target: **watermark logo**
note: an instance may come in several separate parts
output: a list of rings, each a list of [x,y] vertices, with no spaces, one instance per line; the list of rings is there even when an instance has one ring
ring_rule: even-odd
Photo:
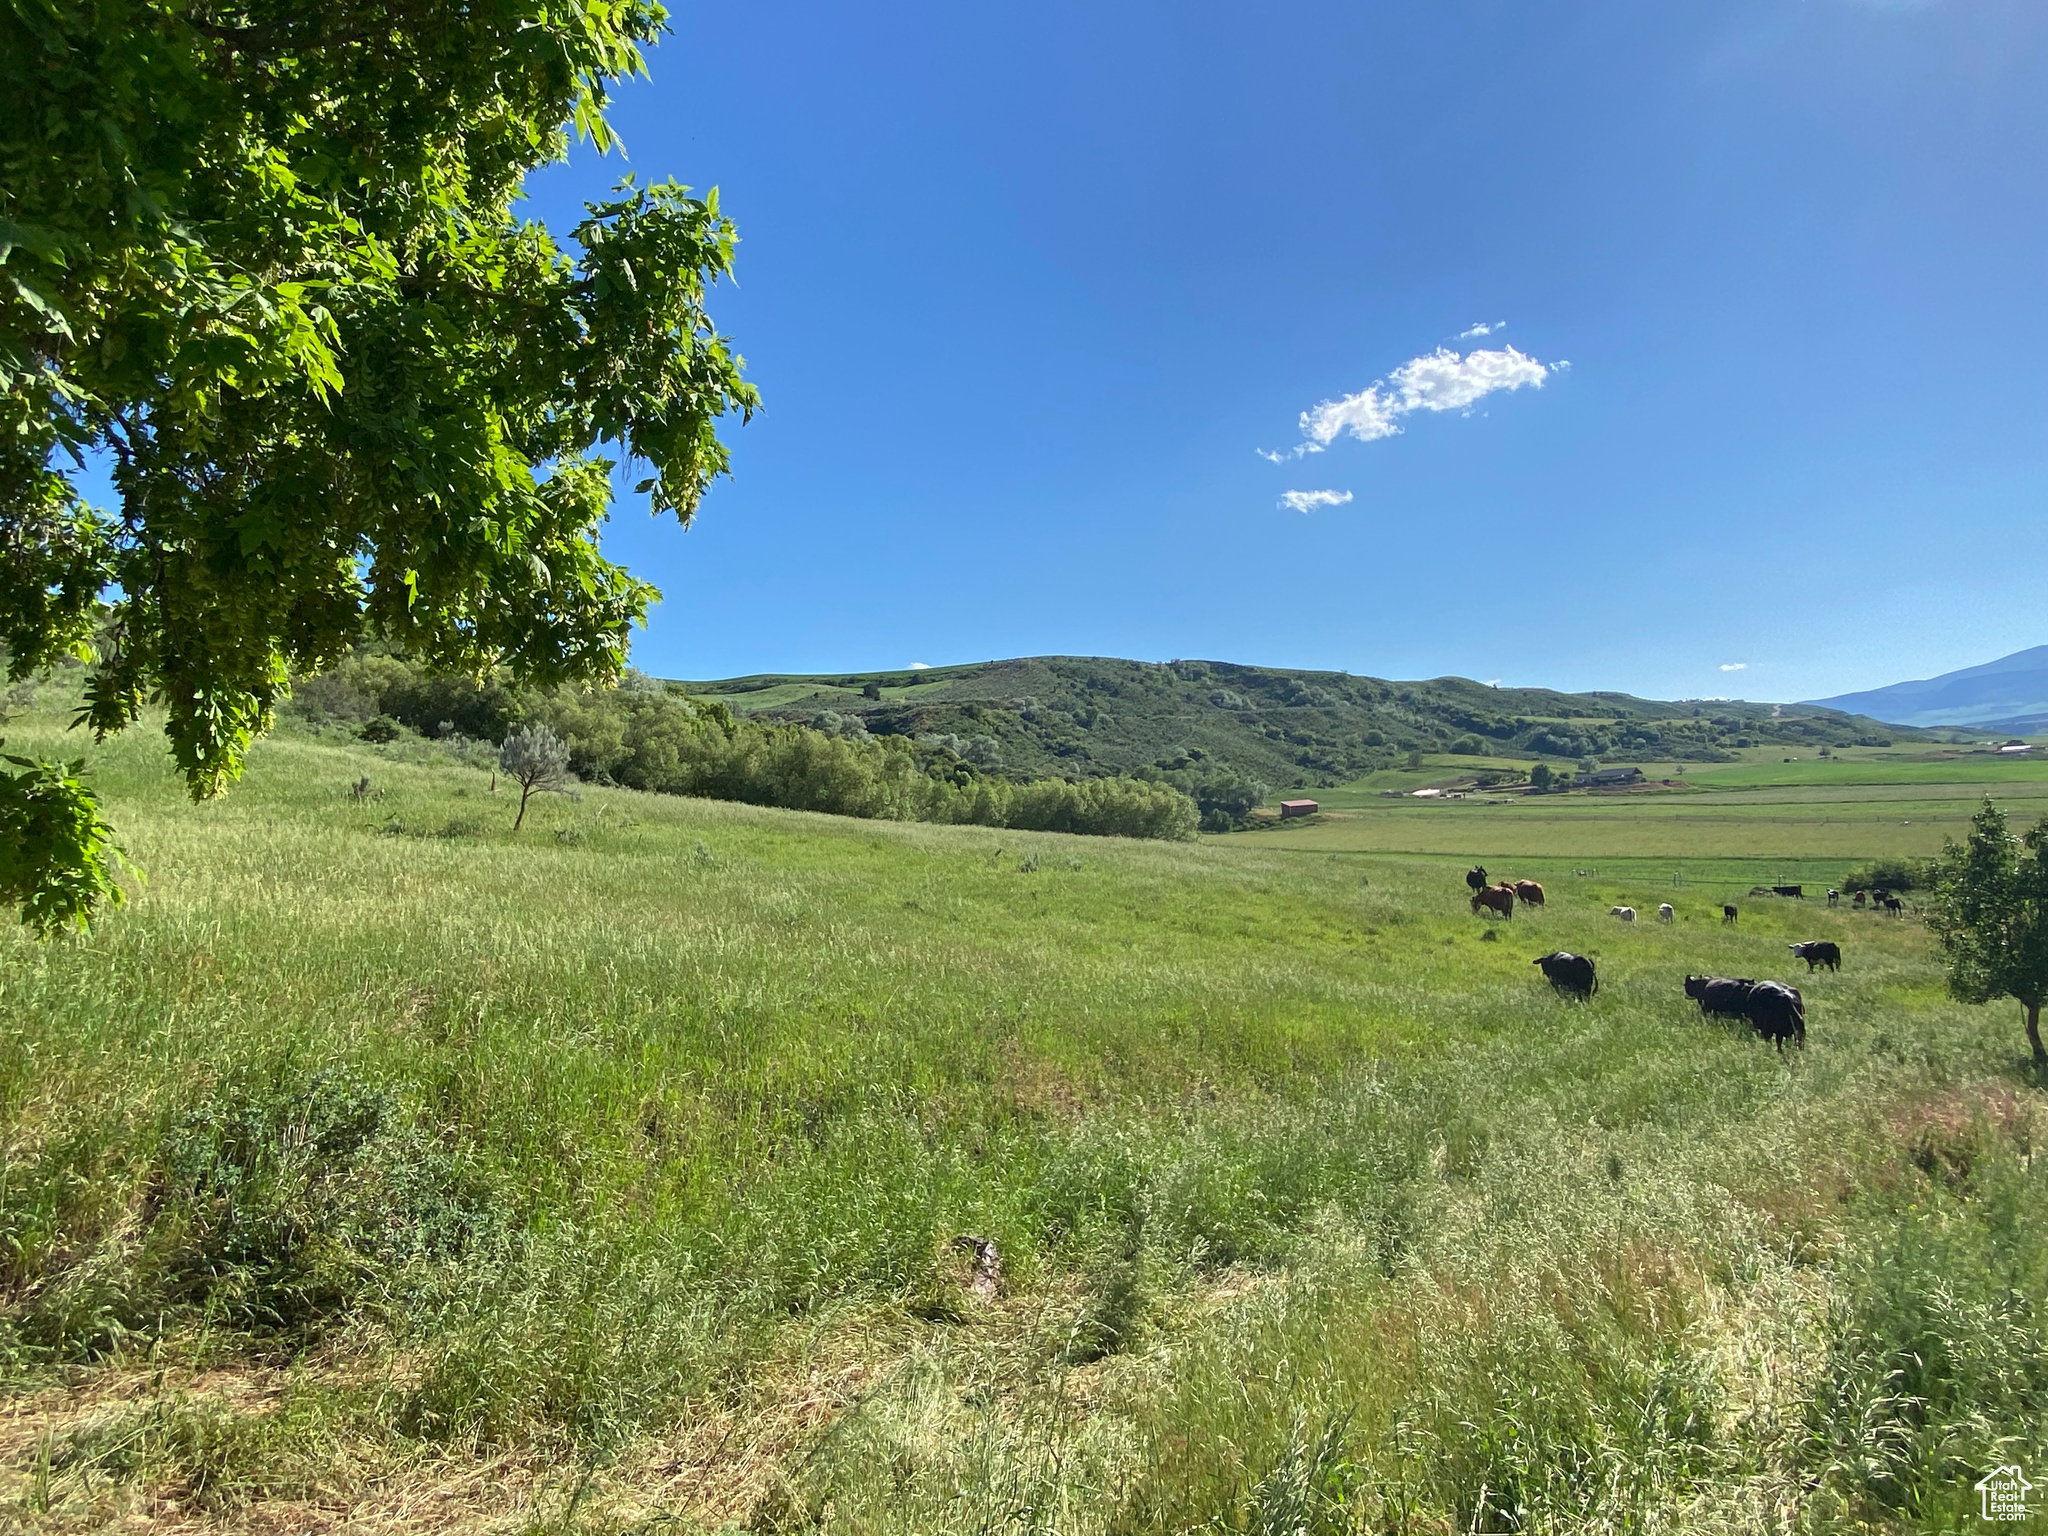
[[[1974,1486],[1981,1498],[1981,1518],[1988,1522],[2018,1522],[2028,1519],[2027,1496],[2034,1486],[2016,1464],[1996,1467]]]

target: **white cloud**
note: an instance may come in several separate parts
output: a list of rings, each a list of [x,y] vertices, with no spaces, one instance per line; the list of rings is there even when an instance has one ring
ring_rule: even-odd
[[[1397,400],[1383,393],[1376,382],[1363,391],[1334,401],[1324,401],[1300,416],[1300,428],[1306,440],[1295,452],[1320,452],[1341,434],[1347,432],[1359,441],[1371,441],[1397,434],[1400,430],[1395,419],[1401,409]]]
[[[1464,340],[1488,336],[1493,332],[1505,328],[1506,321],[1488,323],[1480,321],[1458,334],[1458,339]]]
[[[1719,665],[1719,670],[1725,673],[1732,672],[1737,672],[1746,669],[1747,663],[1728,663]]]
[[[1292,490],[1283,494],[1279,504],[1298,512],[1306,514],[1318,507],[1328,507],[1342,505],[1353,501],[1353,493],[1349,491],[1319,490],[1310,491]]]
[[[921,661],[914,661],[908,665],[910,670],[929,670],[929,664]]]
[[[1509,346],[1499,349],[1476,349],[1464,355],[1445,347],[1409,360],[1357,393],[1321,402],[1301,415],[1299,425],[1304,440],[1288,453],[1259,449],[1260,456],[1277,463],[1321,452],[1343,434],[1367,443],[1401,433],[1400,417],[1415,411],[1466,411],[1491,392],[1542,386],[1545,379],[1568,364],[1546,365]],[[1499,328],[1498,324],[1474,329],[1480,334]]]
[[[1394,370],[1390,377],[1400,390],[1400,410],[1464,410],[1491,392],[1541,386],[1549,369],[1510,346],[1499,350],[1476,350],[1462,357],[1447,348],[1416,358]]]

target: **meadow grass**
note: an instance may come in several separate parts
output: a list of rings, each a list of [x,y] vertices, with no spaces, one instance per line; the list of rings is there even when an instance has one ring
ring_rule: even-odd
[[[0,1366],[0,1510],[29,1531],[135,1526],[912,1531],[1911,1531],[1968,1527],[1972,1482],[1999,1459],[2048,1468],[2048,1180],[2035,1162],[2043,1095],[2024,1073],[2016,1011],[1953,1005],[1920,925],[1745,895],[1763,862],[1834,878],[1841,865],[1777,856],[1530,863],[1551,901],[1504,924],[1470,916],[1457,858],[1312,851],[1294,831],[1171,845],[839,819],[597,789],[537,802],[521,835],[485,772],[411,752],[274,739],[224,803],[188,806],[155,744],[139,736],[98,754],[112,819],[149,881],[89,939],[0,941]],[[1809,1049],[1781,1055],[1685,1002],[1687,971],[1787,977],[1808,995]],[[1555,947],[1595,956],[1602,989],[1584,1006],[1552,995],[1529,960]],[[1786,942],[1840,940],[1843,973],[1792,974]],[[1667,899],[1682,922],[1615,924],[1606,907]],[[996,1244],[1001,1276],[976,1276],[970,1237]],[[56,744],[34,721],[10,726],[10,749]]]
[[[1270,834],[1311,850],[1449,853],[1492,849],[1496,857],[1731,858],[1856,862],[1882,857],[1929,857],[1949,838],[1961,840],[1977,807],[1988,794],[2024,825],[2048,815],[2048,764],[1859,763],[1756,765],[1686,775],[1684,788],[1550,795],[1478,794],[1462,800],[1422,801],[1356,793],[1326,795],[1324,813],[1308,822],[1271,827]],[[1794,781],[1771,776],[1809,767],[1828,772]]]

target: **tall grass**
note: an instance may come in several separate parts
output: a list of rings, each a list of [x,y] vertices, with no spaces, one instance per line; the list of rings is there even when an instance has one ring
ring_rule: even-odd
[[[1236,838],[1187,847],[822,817],[612,791],[537,804],[519,838],[481,771],[278,740],[228,802],[191,809],[142,742],[104,754],[112,817],[151,878],[134,905],[87,941],[0,944],[0,1357],[29,1435],[0,1440],[0,1507],[29,1525],[78,1530],[149,1508],[216,1512],[301,1502],[388,1520],[438,1486],[479,1518],[622,1530],[670,1517],[788,1529],[1002,1531],[1910,1530],[1960,1528],[1994,1459],[2047,1467],[2048,1190],[2032,1156],[2042,1119],[2010,1018],[1949,1003],[1918,925],[1780,902],[1721,926],[1718,889],[1687,890],[1680,924],[1612,924],[1606,906],[1663,899],[1648,873],[1550,879],[1550,906],[1487,933],[1451,861],[1307,858]],[[1811,1048],[1783,1056],[1697,1014],[1677,985],[1686,971],[1784,975],[1786,941],[1838,938],[1845,971],[1806,979]],[[1587,1006],[1552,995],[1528,960],[1556,947],[1595,955],[1603,988]],[[977,1296],[955,1239],[974,1235],[1001,1252],[1003,1294]]]

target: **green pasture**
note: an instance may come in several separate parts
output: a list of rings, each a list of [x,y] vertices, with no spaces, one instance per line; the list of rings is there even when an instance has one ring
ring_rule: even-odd
[[[1841,870],[1878,857],[1928,857],[1965,831],[1971,815],[1987,794],[2028,825],[2048,813],[2048,762],[1974,755],[1894,757],[1872,754],[1855,760],[1689,765],[1675,787],[1541,795],[1479,790],[1458,801],[1387,797],[1378,791],[1445,781],[1433,764],[1409,775],[1414,785],[1375,780],[1317,794],[1325,812],[1310,821],[1260,830],[1256,835],[1304,851],[1441,854],[1499,858],[1793,859]]]
[[[2017,1009],[1953,1004],[1921,924],[1745,895],[1750,884],[1824,880],[1881,840],[1859,828],[1817,856],[1798,805],[1699,793],[1756,814],[1632,823],[1636,805],[1430,807],[1177,845],[850,820],[600,789],[538,802],[517,838],[503,787],[426,749],[273,739],[225,802],[187,804],[159,748],[139,732],[93,755],[111,819],[148,881],[89,938],[0,937],[0,1517],[28,1533],[118,1529],[891,1532],[1907,1532],[1974,1529],[1973,1481],[2000,1459],[2048,1467],[2048,1118],[2024,1067]],[[1808,998],[1808,1048],[1781,1054],[1686,1002],[1682,977],[1700,971],[1794,979]],[[1474,859],[1545,882],[1550,901],[1504,922],[1470,915],[1461,871]],[[1594,956],[1602,986],[1586,1005],[1554,996],[1530,961],[1556,947]],[[1841,974],[1795,971],[1786,944],[1825,936],[1845,949]],[[1651,824],[1686,842],[1682,858],[1602,852]],[[9,751],[68,745],[49,722],[13,721]],[[1345,849],[1317,840],[1378,832],[1435,849]]]
[[[1887,787],[1910,785],[1957,785],[1991,788],[2048,782],[2048,756],[2001,757],[1977,751],[1940,755],[1847,750],[1826,760],[1806,754],[1791,762],[1773,759],[1726,765],[1708,764],[1687,765],[1684,778],[1711,787],[1807,786],[1845,788]]]

